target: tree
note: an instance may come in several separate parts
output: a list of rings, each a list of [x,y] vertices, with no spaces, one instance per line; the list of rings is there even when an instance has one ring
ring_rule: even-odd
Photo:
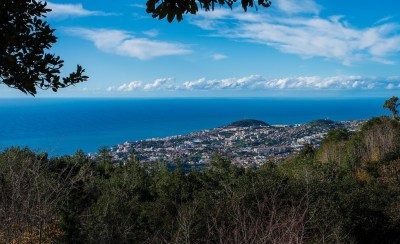
[[[71,185],[73,180],[69,171],[65,168],[51,172],[52,165],[48,159],[46,154],[36,154],[28,149],[11,148],[0,153],[0,243],[53,243],[55,238],[60,235],[59,226],[59,207],[65,200],[69,194]]]
[[[391,111],[393,118],[397,118],[399,111],[397,109],[400,105],[399,101],[398,103],[399,98],[394,96],[387,100],[386,100],[383,106],[383,108],[385,108]]]
[[[112,161],[111,151],[105,146],[101,146],[98,152],[98,154],[97,161],[99,169],[102,174],[107,177],[110,176],[111,173],[113,168]]]
[[[168,22],[172,22],[176,16],[177,21],[180,22],[183,18],[184,14],[195,14],[199,11],[199,7],[205,9],[205,11],[213,11],[216,5],[222,6],[227,5],[231,9],[238,0],[148,0],[146,4],[147,7],[146,12],[152,14],[152,17],[162,19],[167,17]],[[257,9],[256,1],[259,6],[268,7],[272,4],[270,0],[241,0],[241,4],[244,11],[247,11],[247,8],[255,6]]]
[[[60,88],[64,88],[89,79],[84,74],[84,69],[78,64],[76,71],[71,73],[68,77],[60,78],[60,70],[63,66],[64,62],[60,57],[47,52],[57,40],[53,33],[56,29],[51,29],[50,25],[42,19],[52,10],[46,8],[47,3],[35,0],[1,0],[0,6],[0,82],[12,88],[18,89],[27,94],[34,95],[37,93],[37,88],[44,90],[50,89],[56,92]]]

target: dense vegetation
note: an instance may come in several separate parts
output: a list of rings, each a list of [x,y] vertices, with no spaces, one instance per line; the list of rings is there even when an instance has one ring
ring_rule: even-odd
[[[263,126],[271,126],[263,121],[251,119],[244,119],[246,120],[242,120],[236,121],[228,125],[228,126],[237,127],[248,127],[252,126],[256,127]]]
[[[141,163],[134,157],[123,165],[112,165],[110,157],[104,151],[97,161],[88,160],[82,151],[74,155],[58,158],[48,158],[46,154],[36,154],[28,149],[10,148],[0,154],[0,243],[20,242],[103,243],[323,243],[400,243],[400,123],[388,117],[379,117],[367,121],[359,133],[355,133],[340,129],[330,132],[320,149],[315,151],[309,146],[299,155],[279,164],[267,163],[259,169],[245,169],[232,166],[228,159],[216,154],[212,166],[202,171],[185,172],[179,160],[173,170],[164,164],[148,165]]]
[[[336,124],[337,127],[338,122],[333,121],[328,119],[317,119],[319,120],[314,120],[309,123],[312,126],[317,127],[321,127],[334,128]]]

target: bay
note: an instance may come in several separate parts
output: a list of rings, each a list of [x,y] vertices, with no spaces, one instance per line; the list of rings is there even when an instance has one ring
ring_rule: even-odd
[[[316,119],[349,120],[367,119],[376,116],[389,114],[382,108],[385,98],[329,99],[321,98],[297,99],[279,98],[173,98],[151,99],[114,99],[93,98],[89,99],[67,98],[48,99],[28,98],[26,99],[0,99],[0,150],[13,146],[27,146],[38,152],[45,151],[52,156],[59,156],[74,153],[77,149],[81,149],[85,152],[95,152],[102,146],[111,146],[128,141],[132,141],[149,138],[186,134],[191,132],[223,126],[235,121],[248,118],[262,120],[270,124],[290,124],[305,123]]]

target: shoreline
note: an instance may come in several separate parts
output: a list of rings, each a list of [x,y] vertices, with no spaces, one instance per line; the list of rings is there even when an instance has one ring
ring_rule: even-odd
[[[314,148],[318,148],[329,131],[333,129],[344,128],[350,131],[357,131],[365,120],[334,121],[325,119],[321,119],[312,121],[308,123],[292,125],[244,126],[225,126],[193,132],[185,135],[177,135],[160,138],[151,138],[127,142],[109,147],[109,152],[114,163],[124,162],[132,155],[137,156],[141,161],[152,162],[164,162],[172,165],[177,159],[182,160],[183,164],[195,166],[202,165],[210,163],[215,152],[220,152],[221,154],[232,158],[232,162],[242,167],[259,166],[269,160],[278,161],[286,158],[293,154],[301,151],[305,144],[311,144]],[[92,159],[98,158],[98,153],[88,153],[88,157]]]

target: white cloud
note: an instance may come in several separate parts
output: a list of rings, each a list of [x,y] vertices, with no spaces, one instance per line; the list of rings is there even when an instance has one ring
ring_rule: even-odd
[[[115,86],[111,86],[106,89],[108,92],[116,91],[114,90],[116,89]]]
[[[177,43],[162,41],[150,40],[146,38],[139,38],[134,36],[127,32],[119,30],[109,29],[98,29],[76,28],[69,28],[65,30],[70,34],[75,35],[93,42],[96,47],[102,51],[123,56],[135,57],[141,60],[145,60],[157,57],[163,56],[178,55],[190,53],[191,51],[187,46],[179,43]]]
[[[175,89],[175,86],[171,84],[169,84],[175,80],[174,78],[159,78],[161,79],[157,79],[152,83],[145,84],[143,88],[145,90],[156,90],[160,89],[173,90]]]
[[[47,2],[47,7],[52,10],[52,11],[48,13],[49,16],[66,17],[75,16],[79,17],[88,16],[103,16],[114,15],[116,14],[101,12],[103,11],[91,11],[84,8],[82,4],[78,3],[79,4],[60,4],[49,2]]]
[[[143,91],[160,90],[176,90],[177,86],[173,85],[172,82],[176,80],[173,78],[159,78],[150,83],[143,83],[143,82],[139,80],[135,80],[128,83],[125,83],[119,86],[111,86],[106,89],[109,92],[116,92],[114,91],[121,92]]]
[[[289,14],[308,13],[319,14],[321,7],[317,4],[316,4],[314,0],[304,0],[300,1],[296,0],[278,0],[274,1],[274,5],[276,4],[277,7],[282,11]]]
[[[146,9],[146,5],[144,4],[130,4],[129,6],[136,8]]]
[[[395,88],[394,84],[390,83],[389,83],[386,88],[389,89],[394,89]]]
[[[255,75],[250,76],[241,78],[230,78],[218,80],[214,79],[215,80],[207,80],[206,78],[202,78],[194,81],[188,81],[183,83],[178,89],[185,90],[213,90],[236,89],[252,89],[253,85],[258,83],[259,81],[263,79],[261,76]]]
[[[155,37],[159,35],[159,31],[157,29],[153,29],[151,30],[145,31],[142,33],[149,37]]]
[[[347,66],[357,62],[369,60],[370,61],[391,64],[390,57],[399,52],[400,52],[400,25],[393,23],[379,23],[368,28],[357,28],[347,23],[343,16],[331,16],[326,18],[315,15],[311,17],[298,14],[301,11],[296,11],[292,5],[299,1],[282,0],[277,4],[291,14],[284,13],[271,16],[264,13],[248,13],[244,14],[236,9],[232,11],[225,9],[220,9],[215,13],[202,13],[192,18],[191,23],[205,30],[209,30],[212,36],[221,36],[227,38],[266,45],[287,53],[299,55],[304,58],[320,57],[330,59],[338,60]],[[300,6],[304,11],[317,13],[317,8],[314,9],[313,1],[307,1],[305,7]]]
[[[140,89],[141,87],[142,89],[142,82],[140,81],[133,81],[129,83],[125,83],[118,87],[117,90],[119,91],[128,92]]]
[[[389,20],[393,19],[393,16],[389,16],[382,18],[379,20],[374,23],[377,24],[378,24],[389,21]]]
[[[220,60],[222,60],[228,58],[228,56],[218,53],[216,53],[212,55],[212,58],[217,61]]]

